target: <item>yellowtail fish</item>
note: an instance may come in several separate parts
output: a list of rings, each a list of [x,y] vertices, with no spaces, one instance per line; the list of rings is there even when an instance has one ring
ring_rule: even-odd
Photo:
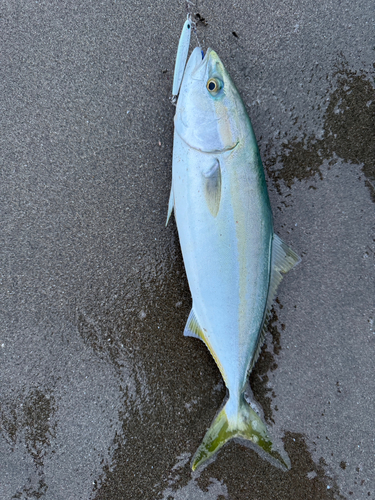
[[[201,48],[197,47],[193,51],[184,70],[174,121],[174,133],[172,182],[167,221],[174,210],[183,257],[192,298],[192,308],[183,335],[200,338],[210,351],[220,371],[230,395],[207,432],[192,461],[193,470],[211,458],[229,439],[236,438],[243,440],[271,462],[286,469],[290,467],[289,458],[282,449],[277,448],[256,405],[249,400],[250,394],[248,377],[258,358],[264,338],[271,305],[283,276],[300,261],[296,253],[274,233],[272,216],[263,167],[251,123],[240,95],[216,52],[209,48],[204,56]]]

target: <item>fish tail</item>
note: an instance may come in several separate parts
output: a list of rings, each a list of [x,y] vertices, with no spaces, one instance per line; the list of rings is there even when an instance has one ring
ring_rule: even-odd
[[[230,398],[218,414],[205,436],[201,444],[193,457],[191,466],[193,471],[208,460],[227,442],[231,439],[236,438],[246,441],[249,446],[274,465],[285,470],[290,469],[290,461],[283,449],[279,451],[275,448],[266,426],[261,417],[252,408],[246,401],[243,394],[242,394],[238,403],[235,406]]]

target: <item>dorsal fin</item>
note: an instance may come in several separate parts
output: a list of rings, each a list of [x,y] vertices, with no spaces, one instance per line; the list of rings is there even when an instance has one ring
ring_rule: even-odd
[[[264,341],[268,323],[270,316],[270,312],[273,301],[276,295],[277,289],[285,274],[300,262],[301,258],[280,238],[275,233],[273,236],[271,262],[271,273],[268,294],[262,327],[257,348],[249,368],[249,373],[250,373],[258,358]]]
[[[284,274],[301,262],[301,258],[277,235],[275,234],[273,235],[272,256],[272,269]],[[282,275],[276,286],[277,287],[283,277]]]

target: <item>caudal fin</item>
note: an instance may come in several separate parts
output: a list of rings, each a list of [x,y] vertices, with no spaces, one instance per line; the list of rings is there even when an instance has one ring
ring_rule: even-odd
[[[245,440],[250,443],[252,448],[274,465],[282,468],[285,470],[290,468],[290,464],[289,457],[283,452],[279,452],[275,449],[272,441],[265,424],[261,418],[248,404],[242,396],[237,411],[233,415],[229,416],[228,408],[230,400],[229,399],[225,405],[216,417],[195,454],[192,461],[192,467],[193,471],[209,459],[228,441],[233,438],[237,438]]]

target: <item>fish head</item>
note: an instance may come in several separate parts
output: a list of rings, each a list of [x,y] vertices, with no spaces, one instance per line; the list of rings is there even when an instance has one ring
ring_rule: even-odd
[[[212,49],[208,49],[205,55],[198,46],[193,51],[186,66],[177,105],[175,119],[175,129],[179,136],[186,142],[189,147],[208,153],[219,153],[234,149],[237,145],[246,135],[245,125],[248,120],[246,111],[241,98],[236,88],[218,55]]]

